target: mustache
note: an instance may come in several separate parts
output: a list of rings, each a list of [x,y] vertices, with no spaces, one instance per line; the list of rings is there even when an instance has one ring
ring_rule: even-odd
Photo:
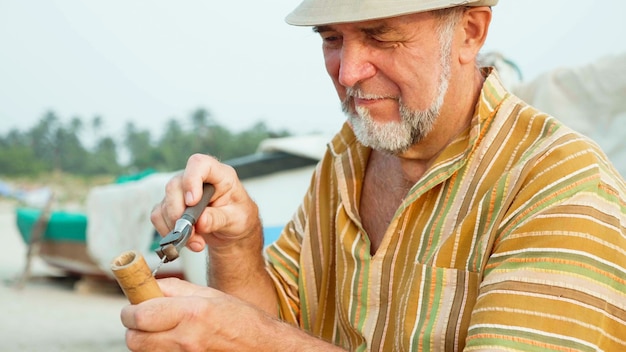
[[[404,105],[402,100],[400,97],[392,95],[385,95],[369,93],[365,93],[360,86],[356,85],[357,86],[348,87],[346,88],[345,97],[341,102],[341,108],[344,113],[351,115],[355,115],[356,113],[354,110],[354,99],[369,99],[373,100],[378,99],[393,99],[399,102],[401,107]]]
[[[346,90],[346,97],[344,100],[351,98],[368,99],[394,99],[399,100],[399,98],[395,96],[382,94],[366,93],[364,91],[360,86],[356,85],[357,86],[347,87]]]

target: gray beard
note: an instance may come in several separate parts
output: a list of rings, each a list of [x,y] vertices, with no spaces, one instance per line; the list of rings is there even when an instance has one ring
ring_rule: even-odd
[[[441,58],[442,73],[439,78],[439,83],[437,95],[427,110],[412,110],[399,99],[399,112],[401,120],[397,122],[378,123],[371,116],[369,109],[357,106],[353,111],[350,107],[354,97],[362,96],[359,86],[347,88],[346,97],[342,102],[342,111],[346,114],[358,141],[364,145],[379,151],[395,155],[405,152],[413,145],[421,141],[432,131],[434,124],[438,117],[448,88],[450,72],[450,65],[449,54],[442,49]]]
[[[376,150],[396,155],[406,151],[413,145],[423,140],[428,133],[432,130],[434,123],[439,114],[439,106],[431,106],[428,110],[422,111],[416,110],[412,110],[400,102],[400,111],[401,121],[397,122],[378,123],[372,118],[368,109],[360,107],[357,107],[354,113],[348,111],[349,104],[342,104],[343,111],[348,114],[348,119],[352,127],[356,137],[363,145],[368,146]]]

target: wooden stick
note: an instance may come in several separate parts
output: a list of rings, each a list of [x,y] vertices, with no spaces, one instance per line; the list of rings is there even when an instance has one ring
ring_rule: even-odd
[[[137,304],[149,299],[159,297],[164,297],[143,256],[138,251],[126,251],[114,259],[111,265],[111,269],[118,283],[131,304]]]
[[[23,273],[15,286],[19,289],[23,288],[26,281],[30,278],[32,262],[35,256],[39,254],[41,247],[48,225],[51,214],[51,210],[54,198],[54,193],[52,193],[47,200],[45,205],[31,230],[26,255],[26,262]]]

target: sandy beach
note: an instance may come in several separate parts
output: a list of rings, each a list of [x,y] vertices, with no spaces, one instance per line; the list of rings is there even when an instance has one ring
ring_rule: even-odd
[[[126,298],[117,290],[114,282],[101,285],[93,285],[83,280],[68,277],[48,266],[40,258],[34,258],[32,265],[32,275],[22,288],[17,288],[15,284],[20,277],[25,266],[27,248],[20,237],[15,218],[15,203],[0,199],[0,230],[3,248],[3,254],[0,258],[0,351],[50,351],[81,351],[85,352],[98,351],[127,351],[124,341],[125,328],[121,325],[119,316],[121,308],[128,304]]]

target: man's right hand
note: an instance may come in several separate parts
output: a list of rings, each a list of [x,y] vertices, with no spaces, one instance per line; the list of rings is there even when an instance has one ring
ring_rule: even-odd
[[[251,303],[273,316],[277,316],[277,295],[271,279],[265,268],[265,263],[262,255],[263,243],[263,234],[257,206],[247,193],[233,168],[208,155],[194,154],[188,160],[185,170],[167,183],[163,201],[152,210],[151,219],[157,231],[164,236],[172,229],[177,219],[181,217],[186,207],[195,205],[201,198],[203,186],[207,182],[214,186],[215,192],[209,204],[198,218],[187,244],[188,249],[198,252],[208,246],[208,283],[212,287]]]
[[[211,200],[210,206],[206,208],[197,220],[192,235],[187,244],[190,249],[197,252],[202,251],[207,244],[214,249],[228,246],[249,236],[260,236],[261,227],[257,207],[246,191],[238,178],[234,169],[228,165],[221,163],[210,155],[194,154],[188,160],[185,170],[168,182],[164,199],[155,206],[151,214],[151,220],[157,231],[163,236],[167,234],[173,228],[176,221],[183,213],[186,207],[194,205],[201,199],[203,183],[212,183],[215,188],[215,193]]]

